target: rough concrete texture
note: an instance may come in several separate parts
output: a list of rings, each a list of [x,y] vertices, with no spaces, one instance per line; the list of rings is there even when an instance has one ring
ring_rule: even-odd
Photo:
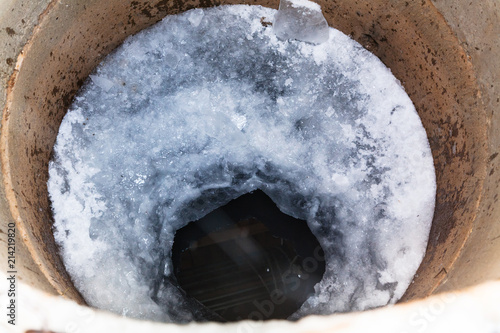
[[[7,83],[14,70],[18,56],[31,34],[38,21],[39,14],[47,7],[49,0],[26,1],[12,0],[0,0],[0,108],[2,111],[5,103]],[[33,261],[19,234],[16,234],[16,263],[19,274],[18,277],[20,281],[28,285],[36,286],[40,289],[53,294],[57,294]],[[2,272],[7,271],[7,256],[6,245],[7,236],[6,232],[8,223],[13,221],[9,208],[6,201],[5,190],[2,183],[0,187],[0,265]]]
[[[456,262],[453,269],[448,273],[449,277],[437,291],[444,291],[473,285],[487,280],[500,278],[500,206],[499,202],[500,186],[500,132],[500,1],[489,1],[433,0],[433,2],[457,36],[468,55],[481,88],[481,99],[487,114],[489,126],[488,133],[488,161],[487,172],[482,197],[487,199],[481,201],[475,225],[468,240]]]

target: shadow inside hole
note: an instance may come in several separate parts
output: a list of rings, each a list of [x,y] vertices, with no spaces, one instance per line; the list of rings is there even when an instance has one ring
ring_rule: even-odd
[[[305,221],[296,219],[281,212],[273,201],[261,191],[255,191],[244,195],[213,211],[204,217],[187,225],[176,232],[172,252],[174,271],[179,287],[185,291],[188,296],[194,298],[225,321],[281,319],[285,319],[297,311],[309,296],[314,293],[314,285],[320,281],[325,271],[324,255],[321,247]]]

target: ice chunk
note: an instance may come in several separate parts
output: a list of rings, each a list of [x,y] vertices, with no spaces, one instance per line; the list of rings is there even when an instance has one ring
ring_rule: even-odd
[[[320,5],[311,1],[305,0],[280,0],[279,9],[275,16],[273,25],[274,31],[278,38],[285,40],[291,39],[318,44],[325,42],[329,39],[329,29],[328,24],[322,13]]]
[[[90,77],[93,83],[97,85],[99,87],[106,92],[107,92],[113,87],[114,83],[110,80],[105,77],[103,77],[96,75],[90,75]]]
[[[202,20],[204,15],[203,9],[201,9],[197,8],[190,11],[187,17],[189,21],[194,27],[198,27]]]

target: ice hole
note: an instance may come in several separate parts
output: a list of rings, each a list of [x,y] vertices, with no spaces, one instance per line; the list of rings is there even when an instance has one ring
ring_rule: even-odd
[[[48,187],[54,214],[55,239],[60,246],[63,261],[76,287],[90,305],[135,318],[182,323],[211,320],[214,312],[179,288],[175,278],[171,252],[176,231],[245,194],[260,190],[274,202],[281,212],[305,222],[320,243],[325,255],[325,274],[314,287],[314,292],[288,319],[297,319],[308,315],[358,311],[394,303],[404,294],[424,255],[433,214],[436,185],[432,157],[425,131],[412,103],[399,82],[377,58],[340,31],[329,28],[328,39],[320,44],[301,41],[297,35],[279,39],[270,23],[278,11],[258,6],[239,5],[199,9],[167,17],[156,25],[131,37],[105,59],[82,88],[61,124],[49,169]]]
[[[258,190],[242,196],[215,210],[198,220],[190,223],[176,232],[172,252],[174,272],[178,284],[186,293],[188,297],[194,298],[214,313],[210,315],[211,320],[234,321],[246,319],[285,319],[295,313],[306,300],[314,294],[314,285],[320,281],[325,271],[325,266],[323,250],[304,220],[299,220],[281,212],[276,205],[264,192]]]

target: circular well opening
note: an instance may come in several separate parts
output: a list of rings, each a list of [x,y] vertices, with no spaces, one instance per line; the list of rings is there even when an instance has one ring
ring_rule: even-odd
[[[273,201],[263,191],[257,190],[241,196],[216,209],[200,219],[190,223],[176,232],[172,252],[172,258],[176,283],[188,296],[197,300],[211,312],[210,319],[217,321],[236,321],[246,319],[262,320],[266,319],[286,319],[299,309],[309,296],[314,294],[314,285],[321,280],[325,271],[325,263],[324,254],[319,242],[308,227],[306,221],[296,219],[281,212]]]

